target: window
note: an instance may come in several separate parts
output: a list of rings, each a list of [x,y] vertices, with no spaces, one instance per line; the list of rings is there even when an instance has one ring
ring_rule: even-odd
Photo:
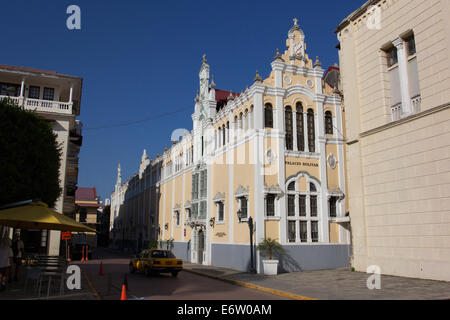
[[[0,95],[5,96],[19,96],[20,94],[20,86],[12,84],[2,83],[0,83]]]
[[[317,205],[317,196],[310,196],[310,203],[311,213],[311,217],[316,217],[318,216]]]
[[[295,195],[288,195],[288,216],[293,217],[295,216]]]
[[[273,109],[271,104],[266,104],[265,107],[264,114],[265,128],[273,128]]]
[[[313,192],[317,192],[317,190],[316,186],[312,183],[310,183],[310,191]]]
[[[295,243],[296,241],[296,222],[294,221],[289,221],[288,224],[288,241],[291,243]]]
[[[43,96],[43,100],[53,101],[54,99],[54,89],[52,88],[44,88]]]
[[[79,218],[79,222],[82,223],[86,223],[87,221],[87,210],[86,208],[82,208],[80,209]]]
[[[243,215],[244,216],[248,217],[248,209],[247,207],[248,203],[246,198],[240,198],[240,205],[241,203],[240,210],[242,211]]]
[[[311,224],[311,236],[312,242],[318,242],[319,238],[318,237],[318,222],[316,221],[312,221]]]
[[[304,131],[303,108],[302,103],[298,102],[296,106],[296,116],[297,136],[297,147],[299,151],[303,151],[305,150]]]
[[[398,58],[397,49],[396,47],[392,47],[386,51],[387,58],[387,62],[388,68],[389,68],[397,64],[398,62]]]
[[[325,114],[325,133],[328,134],[333,134],[333,117],[331,112],[329,111],[328,110]]]
[[[315,152],[315,119],[314,112],[311,108],[310,110],[309,108],[307,116],[308,134],[308,140],[309,152]]]
[[[222,202],[220,202],[216,205],[218,205],[218,216],[217,218],[219,222],[223,222],[224,220],[224,203]]]
[[[176,221],[176,225],[179,226],[180,224],[180,215],[179,211],[176,211],[175,214]]]
[[[337,202],[338,198],[336,197],[331,197],[329,201],[329,216],[332,217],[337,217]]]
[[[295,191],[295,182],[291,182],[288,187],[288,191]]]
[[[226,144],[226,134],[225,125],[223,125],[222,132],[222,146],[225,146]]]
[[[267,217],[271,217],[275,216],[275,195],[271,194],[268,194],[266,200],[266,215]]]
[[[307,221],[300,221],[300,240],[303,244],[304,243],[308,241],[308,238],[307,233],[308,235],[307,226]]]
[[[408,56],[412,56],[416,54],[416,49],[415,40],[414,36],[410,36],[412,37],[406,39],[405,41],[407,45],[408,55]]]
[[[299,213],[301,217],[306,217],[306,196],[302,195],[299,198]]]
[[[286,149],[289,150],[293,150],[293,119],[292,110],[290,106],[287,106],[285,110],[285,125],[286,135],[285,139],[286,141]]]
[[[29,92],[28,97],[32,99],[39,99],[40,97],[40,87],[32,86],[29,87]]]

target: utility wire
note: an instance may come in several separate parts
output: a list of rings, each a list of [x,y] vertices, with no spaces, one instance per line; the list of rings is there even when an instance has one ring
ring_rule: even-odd
[[[125,127],[134,125],[162,118],[176,114],[180,112],[188,109],[192,109],[192,105],[188,107],[184,107],[171,112],[164,113],[157,115],[148,117],[138,120],[123,123],[107,125],[95,127],[91,127],[83,128],[83,131],[91,131],[104,129],[108,129],[121,127]]]

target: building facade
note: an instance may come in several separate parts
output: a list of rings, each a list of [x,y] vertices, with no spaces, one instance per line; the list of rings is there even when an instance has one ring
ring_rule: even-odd
[[[87,226],[98,231],[99,221],[98,222],[99,209],[103,207],[98,198],[97,191],[95,187],[91,188],[81,188],[81,187],[76,190],[75,199],[75,213],[74,220]],[[89,245],[90,248],[97,248],[97,234],[89,232],[87,233],[80,233],[72,235],[73,243],[81,243]]]
[[[33,110],[53,124],[54,131],[57,136],[57,141],[61,148],[61,163],[59,177],[62,194],[55,204],[55,210],[61,214],[71,215],[75,214],[75,193],[78,181],[78,156],[82,142],[82,123],[75,118],[80,115],[80,110],[83,80],[78,77],[60,74],[55,72],[15,66],[0,65],[0,100],[8,97],[27,110]],[[42,231],[41,236],[41,250],[50,255],[60,255],[60,231]]]
[[[314,61],[306,53],[305,35],[295,20],[286,40],[286,49],[282,54],[277,51],[270,74],[264,81],[257,72],[253,85],[240,94],[217,89],[205,56],[199,74],[199,90],[195,100],[192,131],[175,131],[172,140],[174,144],[155,159],[150,159],[144,150],[139,172],[123,183],[119,164],[115,189],[111,196],[111,215],[115,225],[111,233],[113,243],[118,247],[143,249],[153,240],[173,240],[175,255],[193,263],[226,267],[247,271],[250,263],[250,232],[247,219],[252,217],[254,224],[254,244],[266,238],[276,239],[285,247],[287,254],[280,257],[280,271],[310,270],[343,267],[349,264],[350,242],[349,218],[347,214],[344,150],[344,122],[343,103],[338,91],[323,79],[324,71],[318,58]],[[256,269],[261,272],[261,255],[255,252]],[[244,218],[238,219],[238,211]]]
[[[382,273],[400,276],[441,280],[450,280],[450,159],[450,80],[450,2],[445,0],[382,0],[369,1],[343,21],[336,31],[340,44],[340,60],[342,88],[345,97],[346,115],[348,199],[353,239],[353,266],[359,271],[365,272],[368,267],[374,265],[379,266]]]

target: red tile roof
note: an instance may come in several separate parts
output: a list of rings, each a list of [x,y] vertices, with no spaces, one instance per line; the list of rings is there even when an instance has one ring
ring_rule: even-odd
[[[95,187],[93,188],[79,188],[76,190],[75,197],[75,201],[94,201],[96,202],[98,198],[97,195],[96,189]]]
[[[231,93],[234,98],[238,97],[241,95],[239,93],[235,93],[230,91],[226,91],[218,89],[215,90],[217,105],[217,111],[218,111],[223,108],[226,104],[227,100]]]

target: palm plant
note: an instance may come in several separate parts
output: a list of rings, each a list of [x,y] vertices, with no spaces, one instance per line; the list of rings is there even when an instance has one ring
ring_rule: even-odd
[[[268,239],[264,239],[257,247],[257,250],[261,251],[264,256],[268,255],[270,260],[272,260],[273,255],[277,252],[281,253],[285,253],[285,251],[281,244],[280,244],[275,240],[270,238],[266,238]]]

